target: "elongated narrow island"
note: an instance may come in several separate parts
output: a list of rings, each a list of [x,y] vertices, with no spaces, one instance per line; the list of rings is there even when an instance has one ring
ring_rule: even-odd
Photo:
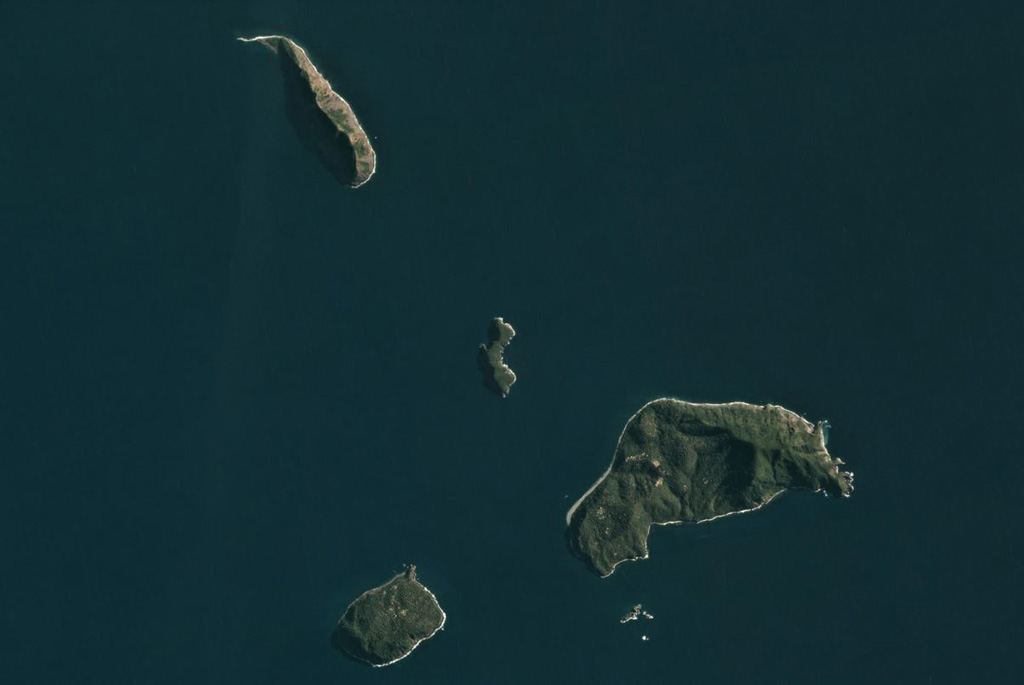
[[[408,656],[420,643],[432,637],[445,626],[446,616],[435,596],[417,580],[416,566],[410,565],[407,570],[395,576],[385,584],[367,591],[350,604],[339,621],[331,639],[333,646],[346,655],[377,667],[390,665]]]
[[[244,42],[258,42],[278,55],[289,101],[289,114],[297,131],[308,141],[322,161],[340,182],[356,188],[366,183],[376,171],[376,155],[368,137],[348,102],[334,91],[330,84],[314,66],[304,49],[287,37],[276,35],[237,39]]]
[[[512,326],[504,321],[502,317],[496,317],[491,321],[488,331],[488,343],[480,345],[478,352],[478,366],[483,376],[485,386],[502,397],[507,397],[511,387],[516,382],[516,375],[504,360],[504,351],[516,334]]]
[[[787,489],[819,490],[836,497],[848,497],[853,489],[853,473],[839,470],[843,462],[830,456],[825,446],[825,422],[813,425],[793,412],[772,404],[761,406],[738,402],[723,404],[698,404],[665,398],[648,403],[629,419],[620,437],[611,465],[600,479],[572,506],[567,515],[569,548],[597,573],[608,577],[622,561],[647,558],[650,526],[657,524],[709,521],[722,516],[756,510]]]

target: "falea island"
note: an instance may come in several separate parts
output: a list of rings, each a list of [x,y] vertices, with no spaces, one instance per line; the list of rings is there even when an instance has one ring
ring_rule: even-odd
[[[277,54],[285,85],[289,117],[300,136],[339,181],[354,188],[364,185],[376,172],[376,155],[368,137],[348,102],[334,91],[330,84],[314,66],[304,49],[286,36],[272,35],[238,39],[244,42],[258,42]]]
[[[516,382],[516,375],[504,361],[504,351],[516,333],[512,326],[504,321],[500,316],[492,320],[488,329],[488,343],[480,345],[478,352],[478,367],[481,372],[486,387],[502,397],[507,397],[511,387]]]
[[[622,561],[647,558],[649,528],[655,524],[706,522],[726,515],[756,510],[787,489],[805,489],[847,498],[853,490],[853,473],[840,470],[844,462],[830,456],[825,446],[825,422],[813,425],[793,412],[775,405],[760,406],[739,402],[724,404],[696,404],[668,398],[650,401],[628,420],[618,442],[611,465],[600,479],[573,505],[567,516],[569,548],[599,575],[609,576]]]
[[[415,565],[409,565],[405,571],[395,576],[385,584],[367,591],[350,604],[339,621],[331,639],[334,648],[355,659],[379,667],[390,665],[406,657],[422,642],[435,635],[444,625],[446,616],[435,596],[417,580]]]
[[[643,608],[642,604],[637,604],[620,619],[620,623],[628,623],[632,621],[636,621],[642,618],[649,620],[653,620],[654,616]]]

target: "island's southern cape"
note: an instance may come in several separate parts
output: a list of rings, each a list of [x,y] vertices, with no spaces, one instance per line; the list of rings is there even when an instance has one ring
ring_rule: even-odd
[[[736,402],[725,404],[697,404],[671,399],[657,399],[645,405],[626,423],[608,470],[571,508],[567,516],[569,548],[593,570],[603,576],[610,575],[620,562],[647,557],[650,525],[689,522],[705,522],[721,516],[755,510],[786,489],[807,489],[845,498],[853,491],[853,473],[841,471],[842,460],[831,457],[825,447],[825,423],[813,425],[795,413],[778,406]]]
[[[339,181],[355,188],[365,184],[376,172],[376,155],[368,137],[348,102],[334,91],[330,84],[314,66],[304,49],[287,37],[273,35],[238,39],[244,42],[258,42],[278,55],[290,101],[293,124],[304,134],[309,133],[308,138],[316,153]]]
[[[410,565],[407,570],[380,586],[367,591],[350,604],[339,621],[330,639],[336,649],[349,656],[377,667],[390,665],[406,657],[422,642],[430,638],[445,626],[446,616],[436,598],[417,578],[415,566]]]

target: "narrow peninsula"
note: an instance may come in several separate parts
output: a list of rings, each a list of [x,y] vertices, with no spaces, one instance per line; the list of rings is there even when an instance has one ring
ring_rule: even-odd
[[[278,55],[287,93],[289,118],[299,134],[340,182],[355,188],[364,185],[376,172],[376,155],[368,137],[348,102],[334,91],[330,84],[314,66],[304,49],[285,36],[271,35],[237,39],[244,42],[258,42]]]
[[[575,503],[567,515],[569,549],[601,576],[609,576],[620,562],[648,557],[648,538],[651,525],[706,522],[722,516],[756,510],[786,489],[805,489],[847,498],[853,490],[853,473],[841,471],[842,460],[831,457],[825,447],[826,422],[813,425],[793,412],[775,405],[760,406],[739,402],[724,404],[698,404],[664,398],[646,404],[625,424],[611,463],[604,475]]]
[[[502,397],[507,397],[511,387],[516,382],[516,375],[504,361],[504,351],[515,335],[515,331],[512,326],[504,321],[500,316],[491,321],[488,332],[488,343],[480,345],[478,353],[478,366],[483,376],[485,386]]]
[[[331,639],[335,648],[348,656],[376,667],[390,665],[406,657],[422,642],[432,637],[445,626],[446,616],[435,596],[417,580],[415,565],[410,566],[383,585],[367,591],[350,604],[339,621]]]

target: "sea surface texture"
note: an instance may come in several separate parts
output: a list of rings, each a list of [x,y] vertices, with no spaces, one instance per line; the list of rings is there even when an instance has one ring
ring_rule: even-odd
[[[0,683],[192,685],[770,683],[1017,683],[1023,670],[1021,353],[1024,231],[1024,6],[1018,2],[691,1],[667,3],[344,2],[98,3],[13,1],[0,4],[6,44],[0,117],[0,607]],[[831,426],[828,450],[856,472],[856,492],[842,501],[792,491],[753,514],[651,531],[651,555],[601,580],[566,550],[565,512],[608,466],[624,423],[647,400],[774,403]],[[358,115],[379,157],[374,181],[356,190],[340,186],[292,124],[279,71],[267,54],[235,39],[272,33],[293,37]],[[332,650],[329,635],[350,600],[412,562],[447,614],[445,629],[395,666],[373,670]],[[505,357],[519,379],[505,400],[482,388],[475,353],[495,316],[514,323],[517,334]],[[618,622],[638,602],[656,619]]]

